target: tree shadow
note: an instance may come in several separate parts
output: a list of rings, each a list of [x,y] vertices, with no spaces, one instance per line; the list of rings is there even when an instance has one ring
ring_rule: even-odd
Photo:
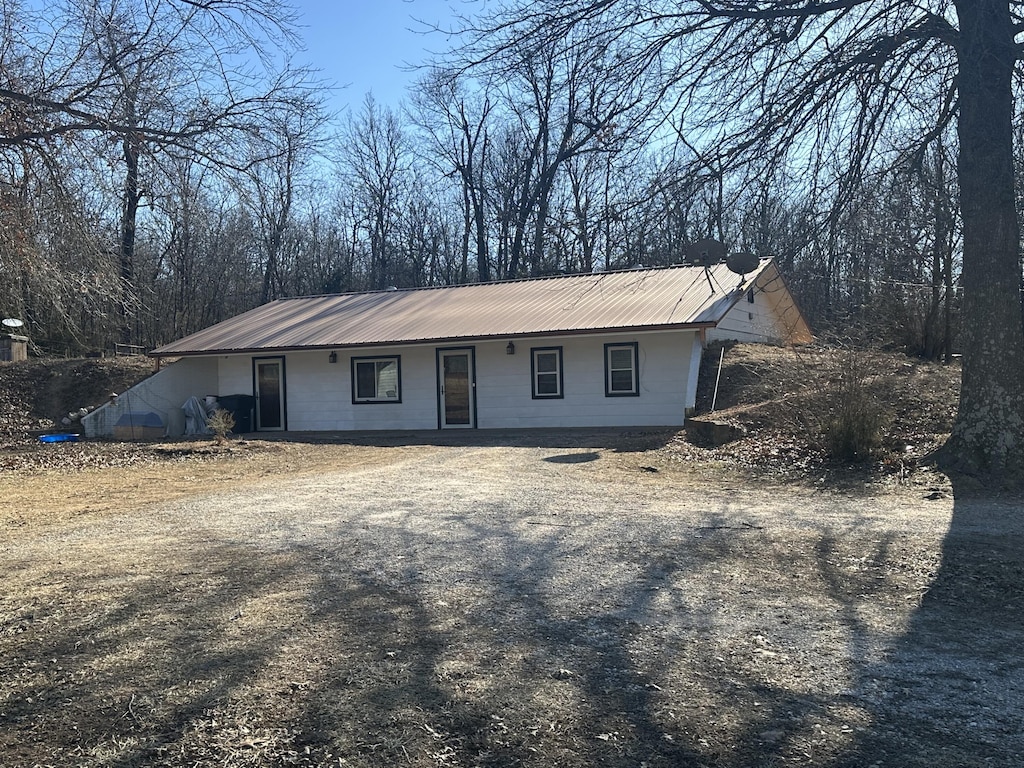
[[[473,429],[320,432],[262,432],[243,435],[242,439],[295,442],[319,444],[340,444],[384,447],[414,445],[426,446],[509,447],[577,448],[601,448],[618,452],[643,452],[668,445],[680,433],[681,427],[591,427],[573,428]]]
[[[20,605],[8,598],[0,640],[6,684],[0,700],[0,755],[5,763],[123,766],[303,765],[426,766],[783,766],[1019,765],[1024,668],[1021,658],[1024,575],[1016,501],[957,498],[935,571],[908,572],[924,562],[896,532],[869,535],[853,510],[838,524],[775,532],[742,504],[709,496],[701,509],[664,518],[646,515],[642,503],[607,517],[571,517],[572,495],[559,490],[526,509],[512,496],[467,505],[455,499],[426,511],[397,497],[341,496],[338,487],[318,491],[293,518],[251,516],[252,528],[174,528],[175,541],[140,546],[137,556],[109,554],[110,564],[83,562],[71,533],[61,564],[24,563],[31,573],[16,580]]]
[[[555,760],[571,765],[697,765],[698,753],[667,735],[653,717],[652,694],[660,688],[637,666],[628,647],[646,591],[625,594],[619,585],[591,585],[591,595],[573,595],[562,571],[563,558],[574,553],[571,534],[557,522],[525,533],[522,521],[510,518],[506,507],[498,503],[454,520],[459,547],[486,551],[485,566],[456,559],[441,562],[430,578],[379,559],[372,571],[371,603],[358,612],[360,634],[372,640],[361,665],[364,682],[353,685],[351,664],[329,669],[325,679],[327,690],[300,715],[301,722],[338,722],[338,709],[360,713],[347,740],[349,761],[361,761],[371,754],[376,764],[445,764],[475,766],[550,765]],[[424,547],[420,533],[397,529],[390,553],[413,553]],[[333,609],[351,617],[352,600],[331,588]],[[386,583],[389,606],[400,606],[402,621],[389,612],[382,620],[379,601]],[[392,667],[391,675],[372,672],[376,663]],[[374,734],[361,742],[358,733]]]
[[[9,581],[23,603],[13,628],[6,622],[3,641],[5,686],[0,713],[0,754],[5,764],[45,764],[130,766],[185,763],[182,743],[214,727],[214,709],[258,676],[285,638],[285,628],[247,618],[249,606],[305,572],[305,564],[293,558],[279,558],[267,569],[248,547],[219,543],[195,552],[176,548],[165,566],[141,551],[123,571],[124,561],[88,562],[91,556],[70,545],[60,562],[31,564],[26,580]]]
[[[1021,498],[995,498],[977,493],[977,485],[954,479],[954,503],[950,526],[942,540],[937,567],[903,633],[882,661],[864,666],[853,694],[871,714],[872,725],[837,765],[1018,766],[1024,761],[1024,632],[1024,524]]]

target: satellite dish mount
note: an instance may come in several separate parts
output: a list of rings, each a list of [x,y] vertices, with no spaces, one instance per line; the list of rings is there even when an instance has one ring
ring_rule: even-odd
[[[687,259],[690,263],[702,265],[712,293],[715,293],[715,288],[711,278],[709,269],[711,265],[720,263],[726,254],[725,246],[719,241],[712,239],[704,239],[690,244],[686,250]]]

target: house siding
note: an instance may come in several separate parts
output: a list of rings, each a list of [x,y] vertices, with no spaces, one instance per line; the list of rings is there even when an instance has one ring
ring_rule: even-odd
[[[477,354],[478,387],[478,425],[482,428],[583,427],[606,426],[680,426],[693,393],[688,393],[696,332],[688,331],[635,334],[614,334],[577,337],[550,337],[517,341],[515,356],[505,355],[505,342],[480,345]],[[638,343],[639,397],[607,397],[605,393],[605,344],[625,344]],[[563,398],[533,399],[529,349],[561,345],[563,362]]]
[[[707,332],[708,341],[731,340],[760,343],[771,342],[781,342],[785,337],[770,306],[766,293],[755,291],[753,303],[748,302],[746,298],[741,299],[725,316],[716,327]]]
[[[809,343],[812,339],[810,330],[775,267],[773,263],[758,275],[754,283],[713,328],[707,331],[707,341],[735,340],[741,342],[764,343]],[[748,300],[753,295],[753,302]]]
[[[245,354],[185,358],[165,368],[158,381],[146,380],[167,387],[158,396],[153,386],[122,399],[137,404],[144,401],[166,421],[167,409],[180,406],[190,396],[253,394],[253,360],[277,356],[285,359],[286,430],[299,431],[437,430],[438,424],[437,349],[472,348],[475,361],[476,427],[490,429],[573,427],[680,426],[694,399],[701,347],[695,330],[657,332],[514,338],[515,355],[505,353],[509,339],[462,344],[386,346],[337,351],[337,363],[328,362],[331,349],[255,355]],[[401,402],[352,402],[352,357],[400,356]],[[638,396],[608,397],[605,393],[605,344],[637,344]],[[537,347],[562,347],[564,397],[540,400],[533,397],[530,349]],[[94,430],[95,435],[109,434],[120,413],[112,410]]]
[[[298,431],[429,430],[438,428],[438,393],[436,357],[437,349],[473,348],[476,376],[476,425],[480,428],[512,428],[680,425],[693,402],[700,347],[695,331],[662,332],[514,339],[515,355],[506,354],[507,339],[472,344],[377,347],[348,351],[337,350],[337,363],[329,363],[329,350],[285,352],[287,430]],[[250,394],[253,390],[252,367],[254,357],[266,358],[273,355],[233,355],[214,358],[185,358],[166,370],[179,369],[179,380],[188,381],[192,370],[216,370],[216,383],[203,376],[203,386],[191,394]],[[351,357],[400,356],[401,402],[352,403]],[[626,398],[605,396],[604,344],[635,343],[638,349],[639,396]],[[532,347],[562,347],[564,397],[553,399],[532,398],[531,351]]]

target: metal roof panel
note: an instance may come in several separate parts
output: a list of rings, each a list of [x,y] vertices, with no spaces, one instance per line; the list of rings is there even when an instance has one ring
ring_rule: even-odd
[[[538,278],[489,283],[279,299],[154,350],[153,356],[189,355],[232,352],[398,344],[514,336],[711,325],[719,321],[770,262],[763,260],[755,271],[741,278],[722,263],[708,267],[683,266]]]

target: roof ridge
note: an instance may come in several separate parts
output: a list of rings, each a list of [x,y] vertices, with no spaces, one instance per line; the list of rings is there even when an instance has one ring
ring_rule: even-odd
[[[671,264],[673,265],[637,266],[618,269],[564,274],[529,276],[483,282],[461,283],[443,285],[404,287],[392,287],[381,289],[358,290],[333,293],[314,294],[280,297],[274,301],[302,300],[359,295],[394,293],[408,293],[420,291],[436,291],[459,288],[504,285],[588,277],[601,277],[618,274],[663,271],[683,268],[704,267],[697,264]]]

